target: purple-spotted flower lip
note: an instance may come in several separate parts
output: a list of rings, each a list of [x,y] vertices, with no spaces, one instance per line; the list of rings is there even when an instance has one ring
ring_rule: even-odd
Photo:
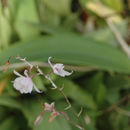
[[[22,94],[26,93],[24,94],[31,93],[33,89],[34,88],[36,92],[41,93],[41,92],[36,86],[33,82],[31,78],[31,76],[30,78],[27,72],[29,71],[25,70],[24,73],[25,76],[22,75],[15,70],[14,69],[14,73],[17,77],[18,76],[13,82],[13,85],[16,90],[20,91],[21,95]]]
[[[49,60],[53,57],[49,57],[48,60],[49,65],[50,65],[53,70],[53,71],[55,74],[60,76],[63,77],[71,75],[73,72],[72,70],[72,72],[68,72],[64,70],[64,65],[60,63],[59,63],[52,65],[51,61]]]

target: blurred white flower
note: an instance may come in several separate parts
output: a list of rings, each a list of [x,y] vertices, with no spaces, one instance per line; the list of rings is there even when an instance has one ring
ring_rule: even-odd
[[[64,65],[59,63],[54,65],[52,65],[52,62],[51,64],[50,59],[53,57],[49,57],[48,60],[49,65],[50,65],[53,70],[53,71],[55,74],[60,76],[63,77],[71,75],[73,72],[68,72],[64,70]]]
[[[24,73],[25,76],[23,76],[16,71],[14,69],[14,74],[18,76],[18,78],[17,78],[13,81],[13,85],[16,90],[20,91],[21,94],[26,93],[24,94],[29,93],[31,93],[33,89],[34,86],[35,91],[39,93],[40,93],[42,92],[38,90],[38,89],[33,82],[31,78],[32,77],[29,77],[27,73],[29,71],[25,70]]]

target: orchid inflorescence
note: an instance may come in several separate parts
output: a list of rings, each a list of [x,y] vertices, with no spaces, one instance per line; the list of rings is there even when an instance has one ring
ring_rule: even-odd
[[[30,63],[25,59],[27,58],[22,58],[18,56],[17,55],[16,59],[21,61],[29,67],[28,71],[26,68],[24,71],[24,75],[22,75],[15,70],[14,69],[14,73],[17,77],[18,76],[13,82],[12,80],[13,86],[14,88],[22,94],[25,94],[32,93],[33,89],[34,90],[38,93],[42,93],[42,91],[40,91],[34,83],[33,81],[33,77],[40,75],[44,76],[47,80],[49,80],[53,88],[53,89],[57,89],[64,97],[67,103],[68,103],[68,107],[64,110],[71,108],[71,104],[69,100],[66,96],[62,90],[63,88],[62,89],[57,86],[53,81],[50,76],[50,73],[46,74],[38,67],[40,66],[35,66]],[[51,122],[58,116],[62,116],[73,125],[78,128],[83,130],[85,128],[83,128],[79,125],[76,124],[70,120],[67,114],[67,113],[59,111],[56,110],[54,102],[50,103],[52,104],[45,103],[42,105],[43,111],[39,114],[34,123],[36,125],[37,125],[41,122],[43,114],[47,112],[51,112],[51,113],[50,117],[49,122]],[[48,63],[52,69],[51,73],[52,72],[57,75],[63,77],[71,75],[74,72],[69,72],[65,70],[64,69],[64,65],[60,63],[52,64],[50,60],[53,57],[49,57],[48,59]],[[34,75],[32,72],[33,68],[34,69],[38,72]],[[8,67],[6,64],[6,72]]]
[[[24,73],[25,76],[23,76],[20,74],[15,70],[14,69],[14,74],[18,76],[18,78],[17,78],[13,81],[13,85],[16,90],[20,91],[21,94],[26,93],[31,93],[33,89],[34,86],[34,89],[37,91],[35,92],[41,93],[33,82],[32,79],[34,77],[30,71],[30,77],[28,74],[28,70],[25,70]],[[53,70],[54,74],[58,75],[62,77],[68,76],[72,74],[72,72],[70,73],[64,70],[64,65],[62,64],[58,64],[52,65],[52,63],[50,61],[51,56],[50,58],[49,56],[48,61],[49,64]],[[32,71],[32,69],[34,66],[27,61],[26,62],[26,58],[16,57],[16,59],[18,59],[22,61],[29,66],[29,70]],[[53,82],[49,76],[44,74],[45,75],[45,79],[46,78],[51,82],[53,87],[56,88],[58,87],[53,83]],[[38,66],[36,67],[39,75],[43,75],[43,73],[39,68]]]

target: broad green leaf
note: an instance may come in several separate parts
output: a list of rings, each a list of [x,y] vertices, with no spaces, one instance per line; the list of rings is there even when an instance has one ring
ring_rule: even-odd
[[[126,128],[129,127],[129,117],[123,114],[123,113],[121,114],[121,113],[114,113],[110,116],[109,120],[110,120],[111,124],[114,130],[125,130],[124,128],[126,127]],[[126,130],[127,130],[127,129]]]
[[[104,70],[130,74],[130,61],[126,55],[119,49],[109,45],[100,43],[92,39],[81,35],[77,35],[72,33],[63,33],[58,35],[50,36],[45,36],[32,41],[25,42],[17,44],[5,50],[1,53],[0,54],[1,63],[5,63],[7,60],[9,56],[15,56],[19,54],[20,56],[25,57],[32,61],[35,60],[47,61],[48,57],[50,56],[54,57],[55,61],[70,64],[76,65],[89,66]]]
[[[106,86],[102,83],[101,82],[98,86],[98,90],[96,96],[98,105],[103,105],[104,104],[105,96],[106,98],[106,94],[107,90],[106,92]],[[95,87],[97,87],[96,85]]]
[[[21,4],[19,6],[16,19],[15,20],[15,25],[14,25],[18,34],[22,40],[26,40],[38,35],[40,33],[36,30],[38,29],[36,29],[31,26],[29,26],[28,22],[37,23],[39,22],[38,13],[36,9],[35,2],[34,0],[23,0]]]
[[[18,91],[17,91],[13,88],[13,84],[9,84],[7,83],[11,80],[8,80],[3,92],[4,95],[8,95],[12,97],[17,97],[18,95]]]
[[[30,99],[29,97],[28,100],[24,99],[26,100],[22,100],[24,108],[23,106],[22,111],[24,115],[28,121],[28,125],[31,127],[35,126],[34,125],[34,122],[37,117],[43,109],[42,110],[42,106],[38,99],[36,97],[35,99],[33,98]]]
[[[17,18],[17,14],[19,10],[20,5],[22,4],[23,0],[10,0],[12,1],[8,1],[8,5],[9,9],[11,12],[11,19],[14,20],[14,21],[11,22],[14,22],[15,20]]]
[[[22,129],[27,130],[31,130],[27,125],[27,123],[25,119],[21,113],[17,113],[16,111],[16,114],[13,110],[13,115],[8,115],[6,119],[5,117],[2,121],[1,123],[0,121],[0,130],[12,130],[10,129],[17,130],[24,130]]]
[[[119,101],[121,97],[121,90],[125,90],[128,91],[130,87],[130,81],[129,77],[127,77],[123,75],[116,74],[112,76],[108,76],[105,81],[107,82],[105,82],[108,89],[107,92],[107,100],[111,103],[115,103]]]
[[[49,9],[53,11],[53,13],[55,13],[59,15],[68,15],[70,12],[70,0],[43,0],[43,2]]]
[[[111,104],[117,103],[120,99],[120,96],[119,89],[111,88],[107,90],[106,100]]]
[[[34,130],[55,130],[53,129],[58,130],[62,130],[60,129],[65,130],[71,130],[71,128],[69,124],[66,120],[61,117],[57,117],[52,123],[49,123],[49,113],[48,113],[43,116],[43,120],[40,125],[34,127]],[[79,129],[74,129],[77,130]]]
[[[120,0],[113,0],[115,1],[111,0],[102,0],[105,4],[117,11],[122,11],[123,7],[122,1]]]
[[[94,96],[99,107],[100,106],[103,104],[103,103],[105,99],[106,95],[106,87],[104,83],[103,84],[104,73],[100,72],[96,73],[95,72],[94,76],[89,79],[86,80],[88,81],[85,81],[88,91]]]
[[[120,46],[119,45],[117,40],[111,31],[110,28],[106,27],[105,28],[99,29],[92,32],[87,33],[87,34],[86,38],[87,37],[94,39],[95,41],[102,42],[106,44],[108,44],[112,45],[116,47]],[[41,23],[36,24],[30,23],[30,26],[32,26],[39,30],[40,31],[44,32],[48,34],[53,34],[60,33],[58,34],[64,33],[68,31],[68,32],[72,30],[70,23],[69,25],[68,27],[68,23],[66,27],[65,25],[61,27],[62,26],[56,26],[49,24],[48,25],[48,21],[46,24],[39,24]],[[114,25],[118,28],[118,29],[121,34],[121,35],[125,36],[126,34],[127,22],[125,20],[121,20],[123,21],[119,24]],[[71,24],[75,24],[73,23],[71,23]]]
[[[129,89],[130,87],[130,81],[129,77],[127,77],[123,75],[117,75],[117,74],[113,76],[108,76],[106,79],[106,83],[109,89],[110,88],[116,88],[117,90],[124,89]]]
[[[5,117],[7,117],[8,114],[6,109],[5,108],[5,107],[0,106],[0,122],[2,122]]]
[[[21,109],[22,106],[21,105],[16,99],[11,97],[12,96],[0,96],[0,106],[4,106],[17,109]]]
[[[94,74],[95,75],[90,78],[91,79],[88,78],[87,77],[83,83],[83,85],[87,85],[87,88],[90,93],[94,96],[96,96],[98,89],[98,87],[101,86],[99,85],[103,83],[102,82],[104,74],[104,73],[100,72],[98,72]]]
[[[10,117],[8,118],[0,124],[0,130],[9,130],[13,128],[13,130],[19,130],[18,125],[16,123],[16,119],[14,117]]]
[[[11,37],[11,32],[12,34],[11,30],[11,27],[9,22],[11,21],[9,19],[10,13],[8,8],[6,8],[2,10],[2,6],[0,4],[0,52],[1,50],[2,49],[6,47],[8,47]]]

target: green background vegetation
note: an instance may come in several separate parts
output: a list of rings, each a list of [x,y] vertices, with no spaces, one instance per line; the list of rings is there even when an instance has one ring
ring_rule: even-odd
[[[61,78],[53,74],[51,76],[55,83],[61,87],[64,83],[64,92],[70,100],[76,112],[78,113],[82,106],[83,110],[80,119],[85,130],[130,130],[130,76],[129,78],[130,70],[130,60],[120,48],[118,42],[104,20],[99,15],[87,8],[87,3],[94,0],[17,0],[1,0],[0,3],[0,130],[58,130],[78,130],[68,122],[59,116],[50,124],[48,120],[49,119],[48,114],[45,114],[40,125],[34,127],[34,121],[42,110],[41,102],[51,102],[55,101],[57,110],[63,111],[67,104],[62,96],[55,90],[51,90],[51,85],[47,80],[40,76],[34,78],[34,82],[38,88],[44,91],[41,95],[34,92],[32,94],[22,95],[14,89],[11,82],[16,78],[12,73],[13,69],[9,69],[5,74],[3,71],[3,67],[11,55],[12,56],[20,55],[22,57],[27,57],[27,60],[46,63],[49,56],[54,57],[53,62],[59,62],[68,65],[68,70],[74,69],[74,72],[72,76],[65,78]],[[115,25],[126,41],[130,44],[128,31],[129,27],[129,11],[127,0],[100,0],[104,5],[115,12],[114,16],[120,17],[120,20]],[[78,124],[79,123],[71,109],[66,111],[71,119]],[[42,67],[44,72],[48,73],[51,69],[46,67]],[[13,64],[19,62],[13,58],[9,61]],[[24,67],[19,67],[17,71],[23,73]],[[2,87],[3,82],[5,84],[3,88]]]

